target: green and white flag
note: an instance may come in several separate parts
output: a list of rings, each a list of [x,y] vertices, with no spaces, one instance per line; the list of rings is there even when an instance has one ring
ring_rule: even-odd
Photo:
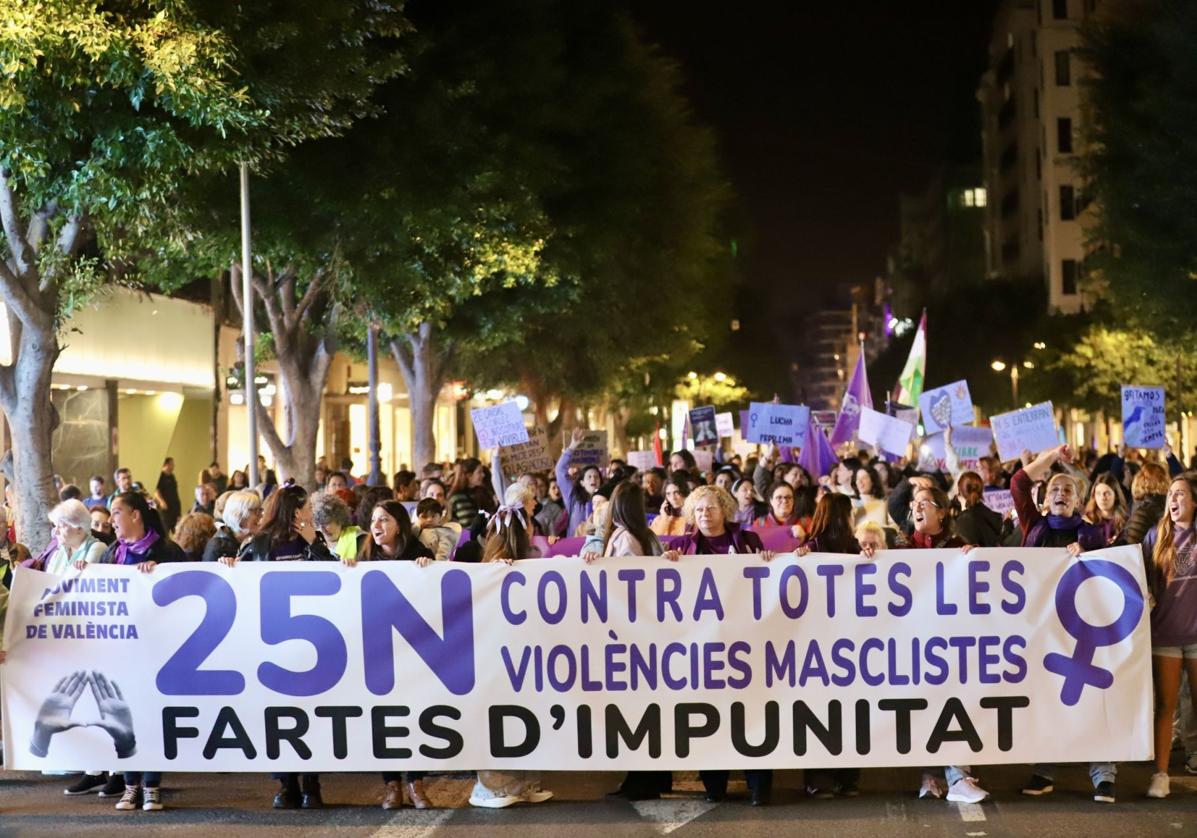
[[[926,361],[926,311],[924,310],[907,360],[894,391],[893,402],[905,405],[917,405],[924,386]]]

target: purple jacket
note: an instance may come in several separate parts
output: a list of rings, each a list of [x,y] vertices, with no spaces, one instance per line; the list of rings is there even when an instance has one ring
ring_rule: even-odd
[[[755,532],[743,528],[738,524],[727,522],[725,527],[732,540],[732,544],[737,554],[746,554],[763,552],[764,548],[760,538]],[[697,529],[676,538],[672,548],[685,555],[694,555],[699,553],[700,541],[705,542],[705,537]]]
[[[575,536],[578,527],[588,519],[593,512],[593,503],[589,495],[583,500],[575,489],[575,484],[569,477],[568,472],[572,457],[573,450],[567,446],[563,451],[556,465],[555,471],[558,484],[562,497],[562,503],[568,515],[568,521],[565,537]]]

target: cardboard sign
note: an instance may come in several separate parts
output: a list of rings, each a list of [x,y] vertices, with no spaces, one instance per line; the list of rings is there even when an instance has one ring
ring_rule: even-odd
[[[989,455],[993,439],[993,433],[991,429],[983,427],[977,427],[965,425],[952,428],[952,443],[962,469],[975,471],[979,469],[979,461],[981,457]]]
[[[522,412],[514,400],[493,406],[471,409],[471,417],[481,448],[490,449],[527,442],[530,437],[524,423]]]
[[[696,446],[705,446],[718,444],[719,434],[717,429],[715,408],[710,405],[689,410],[690,434]]]
[[[717,413],[715,417],[718,434],[722,438],[729,438],[734,436],[735,431],[733,417],[729,411],[724,413]]]
[[[714,465],[714,455],[712,450],[707,448],[697,448],[693,452],[698,470],[705,474],[709,474],[713,471]]]
[[[1124,385],[1121,390],[1123,432],[1125,445],[1134,448],[1163,448],[1166,439],[1165,391],[1163,387],[1144,387]]]
[[[929,435],[939,433],[948,427],[971,424],[974,420],[974,411],[966,380],[962,380],[935,389],[922,392],[919,401],[919,406],[925,433]]]
[[[1004,517],[1015,509],[1013,498],[1010,490],[992,489],[986,489],[983,494],[982,503],[991,510],[1000,514]]]
[[[869,408],[862,407],[858,438],[863,442],[874,445],[882,450],[898,456],[905,454],[914,430],[914,424],[896,417],[892,417]]]
[[[628,465],[642,472],[657,467],[657,462],[655,452],[651,450],[645,451],[629,451],[627,454],[627,461]]]
[[[577,447],[574,449],[571,460],[571,464],[581,466],[595,465],[604,468],[608,463],[608,436],[606,431],[600,431],[588,430]],[[563,432],[563,447],[568,447],[571,440],[571,432]]]
[[[810,411],[806,405],[792,405],[752,402],[749,409],[747,426],[742,426],[742,432],[746,440],[761,443],[773,443],[797,448],[801,448],[805,443]]]
[[[527,442],[514,445],[500,447],[499,452],[500,467],[507,478],[513,480],[527,472],[552,471],[554,464],[548,444],[547,433],[543,428],[536,427],[529,430]]]
[[[991,417],[991,425],[998,448],[1000,458],[1004,461],[1019,459],[1024,449],[1028,449],[1034,454],[1053,448],[1059,444],[1052,403],[1049,401],[1026,408]]]

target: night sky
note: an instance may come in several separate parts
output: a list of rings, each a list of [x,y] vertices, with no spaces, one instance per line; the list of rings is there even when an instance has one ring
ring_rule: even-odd
[[[833,296],[836,284],[870,279],[884,272],[886,255],[898,241],[898,193],[922,191],[938,165],[980,159],[979,121],[974,93],[983,68],[996,0],[784,2],[719,3],[690,0],[632,0],[632,11],[647,37],[681,63],[697,117],[717,131],[725,168],[737,198],[744,271],[753,289],[737,303],[750,324],[759,310],[770,309],[767,327],[781,344],[790,344],[796,317]]]

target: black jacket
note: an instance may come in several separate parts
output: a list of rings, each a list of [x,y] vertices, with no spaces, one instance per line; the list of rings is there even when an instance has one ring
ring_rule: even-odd
[[[962,511],[957,517],[954,525],[956,534],[968,544],[983,547],[994,547],[1001,546],[1003,520],[1000,514],[981,504],[977,504],[972,507]]]

